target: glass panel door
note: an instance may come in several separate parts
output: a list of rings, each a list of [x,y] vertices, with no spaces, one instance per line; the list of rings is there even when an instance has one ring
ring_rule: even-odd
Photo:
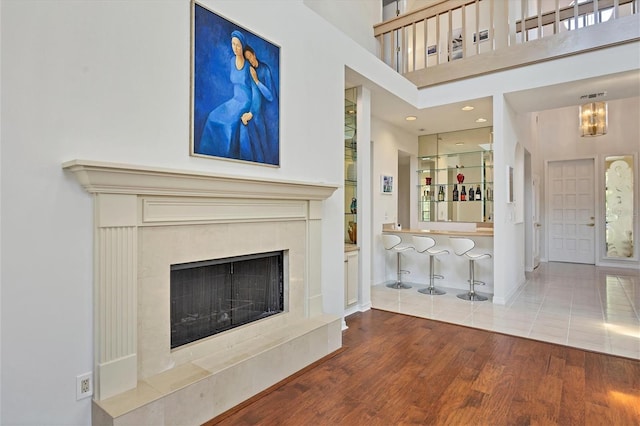
[[[606,227],[606,256],[610,258],[632,258],[634,254],[633,222],[634,214],[634,183],[633,156],[629,155],[611,156],[605,158],[605,182],[606,186],[605,201]]]

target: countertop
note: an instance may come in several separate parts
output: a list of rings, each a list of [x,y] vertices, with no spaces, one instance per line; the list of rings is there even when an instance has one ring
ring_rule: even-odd
[[[346,243],[344,245],[344,250],[345,254],[347,252],[358,251],[359,249],[359,248],[356,244]]]
[[[397,234],[424,235],[433,235],[456,236],[493,237],[494,233],[493,228],[485,227],[481,227],[483,228],[478,228],[474,231],[464,231],[442,230],[432,230],[410,229],[395,230],[391,229],[383,229],[382,233]]]

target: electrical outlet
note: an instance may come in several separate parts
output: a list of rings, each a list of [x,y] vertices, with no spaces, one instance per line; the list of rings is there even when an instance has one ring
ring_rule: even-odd
[[[77,400],[92,396],[93,392],[93,387],[92,374],[93,373],[89,372],[76,377],[76,396]]]

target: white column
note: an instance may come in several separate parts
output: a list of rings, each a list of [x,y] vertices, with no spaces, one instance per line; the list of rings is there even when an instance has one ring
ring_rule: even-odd
[[[371,146],[371,94],[369,89],[364,87],[358,87],[357,124],[359,142],[357,147],[358,163],[358,226],[359,230],[358,241],[360,249],[359,254],[359,304],[361,312],[371,308],[371,291],[372,279],[371,272],[372,252],[374,244],[371,231],[373,218],[372,205],[372,189],[371,182],[373,182],[371,166],[372,151]]]

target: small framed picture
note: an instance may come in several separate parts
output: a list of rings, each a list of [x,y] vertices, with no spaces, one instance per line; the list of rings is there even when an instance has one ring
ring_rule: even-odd
[[[386,194],[392,194],[393,192],[393,176],[389,175],[382,175],[381,178],[381,193]]]
[[[431,45],[427,47],[427,54],[428,56],[435,55],[437,52],[437,45]]]
[[[479,41],[482,42],[488,40],[489,36],[488,34],[488,30],[481,30],[479,33]],[[473,36],[473,42],[476,43],[478,42],[476,35],[476,33],[474,33]]]
[[[450,60],[455,60],[463,58],[463,41],[462,28],[457,28],[452,31],[452,40],[450,44]]]

